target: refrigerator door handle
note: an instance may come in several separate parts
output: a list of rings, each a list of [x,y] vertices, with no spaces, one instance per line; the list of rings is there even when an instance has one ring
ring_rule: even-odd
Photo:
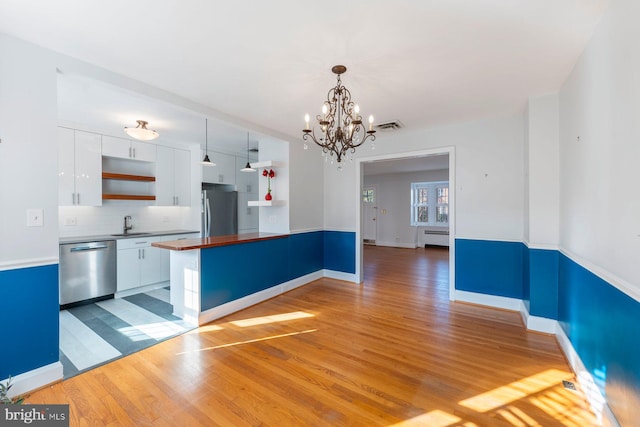
[[[210,231],[211,221],[211,211],[209,199],[207,196],[205,199],[205,208],[206,228],[206,236],[204,237],[210,237],[211,235]]]

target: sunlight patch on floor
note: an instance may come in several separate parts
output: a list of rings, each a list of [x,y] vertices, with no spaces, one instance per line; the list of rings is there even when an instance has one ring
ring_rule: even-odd
[[[535,375],[527,377],[522,379],[459,402],[460,405],[479,412],[486,412],[495,409],[559,384],[563,380],[568,380],[573,377],[570,373],[554,369],[550,369]]]
[[[296,332],[285,334],[278,335],[250,340],[245,341],[241,341],[232,343],[198,349],[191,351],[177,353],[177,355],[182,355],[195,352],[200,352],[218,349],[230,347],[238,345],[246,344],[264,341],[274,339],[288,337],[302,334],[311,333],[317,331],[316,329],[309,330]]]
[[[392,427],[426,426],[435,427],[445,427],[462,421],[460,418],[442,410],[433,410],[429,412],[401,422],[393,425]]]
[[[137,341],[147,339],[150,337],[157,340],[166,338],[172,336],[185,330],[185,328],[178,326],[172,322],[165,322],[145,324],[120,328],[118,330],[120,333],[126,336],[133,341]]]
[[[205,325],[197,328],[186,333],[189,334],[197,334],[209,332],[218,331],[223,330],[224,328],[218,325]]]
[[[295,312],[274,315],[257,317],[248,319],[234,321],[228,322],[234,325],[240,327],[246,327],[260,325],[269,323],[280,322],[291,320],[299,319],[303,318],[314,317],[314,315],[312,314],[300,311]]]

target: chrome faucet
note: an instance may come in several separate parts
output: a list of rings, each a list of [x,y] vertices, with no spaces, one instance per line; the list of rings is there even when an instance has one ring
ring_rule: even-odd
[[[132,226],[131,221],[132,217],[128,215],[124,217],[124,224],[123,233],[126,234],[129,230],[133,229],[133,224]]]

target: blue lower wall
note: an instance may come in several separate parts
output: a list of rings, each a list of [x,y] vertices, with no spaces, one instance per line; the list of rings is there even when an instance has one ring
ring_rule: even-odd
[[[528,309],[530,314],[534,316],[556,319],[558,318],[558,274],[559,252],[555,250],[527,249],[528,267],[528,276],[525,282],[528,282],[529,304]]]
[[[26,372],[59,361],[59,326],[58,265],[52,265],[19,269],[0,271],[0,320],[3,348],[0,352],[0,380]]]
[[[558,321],[587,369],[593,376],[619,421],[624,425],[623,420],[637,422],[638,412],[640,405],[640,329],[640,303],[562,254],[559,254],[559,268]]]
[[[637,423],[637,409],[640,405],[640,303],[556,250],[531,249],[520,243],[478,240],[456,239],[456,289],[485,294],[522,299],[531,315],[545,318],[558,320],[580,358],[596,381],[621,425]]]
[[[356,268],[356,237],[354,232],[328,231],[324,231],[324,267],[325,269],[355,274]]]
[[[455,244],[455,267],[456,289],[466,291],[522,299],[524,294],[523,287],[523,255],[526,248],[522,243],[480,240],[456,239]]]
[[[348,273],[355,273],[355,232],[318,231],[291,235],[280,238],[242,244],[201,249],[201,310],[207,310],[228,302],[238,299],[319,270],[326,269]]]

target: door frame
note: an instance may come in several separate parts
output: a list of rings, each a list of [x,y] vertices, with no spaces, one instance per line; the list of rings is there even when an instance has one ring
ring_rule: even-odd
[[[354,192],[357,194],[356,201],[356,266],[355,279],[356,283],[363,283],[363,266],[364,262],[363,257],[363,242],[362,238],[363,230],[362,188],[364,172],[364,164],[384,160],[399,160],[420,157],[449,154],[449,300],[455,301],[455,225],[456,227],[455,215],[456,211],[455,206],[456,194],[455,175],[455,146],[445,147],[400,153],[394,153],[375,156],[365,157],[355,159],[356,163],[356,179]]]

